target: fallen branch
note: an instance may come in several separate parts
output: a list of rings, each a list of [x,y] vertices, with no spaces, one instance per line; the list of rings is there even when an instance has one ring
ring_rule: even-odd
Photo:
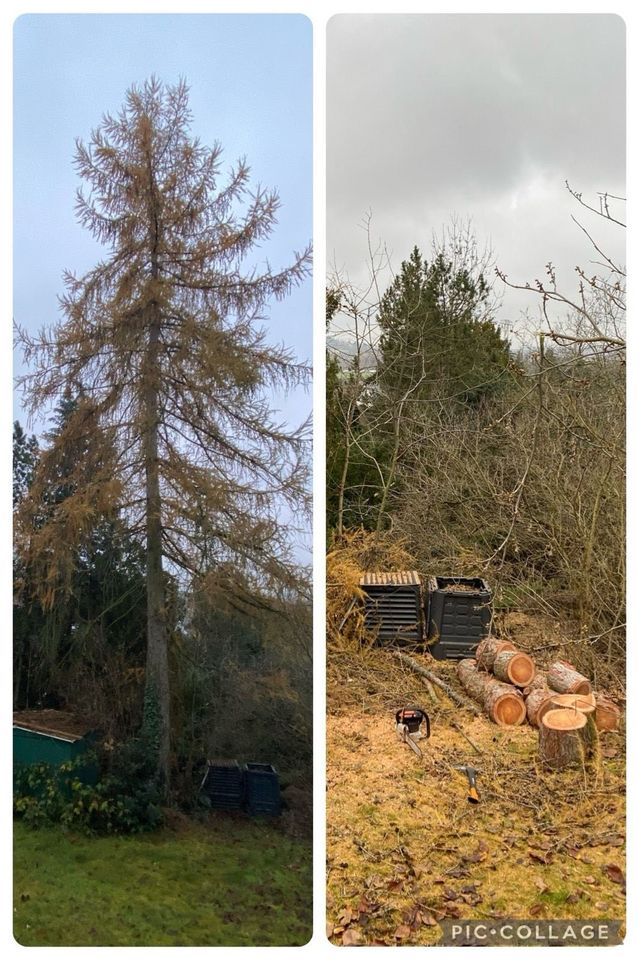
[[[477,745],[463,730],[460,725],[454,721],[451,721],[451,725],[456,731],[462,735],[478,754],[483,755],[483,752]]]
[[[415,661],[414,659],[399,651],[394,651],[393,655],[403,663],[409,667],[414,671],[444,690],[448,697],[460,706],[471,711],[476,716],[482,716],[482,711],[475,706],[469,699],[460,694],[434,674]]]

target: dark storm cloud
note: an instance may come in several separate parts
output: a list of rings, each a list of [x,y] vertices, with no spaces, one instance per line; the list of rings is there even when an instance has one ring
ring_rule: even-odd
[[[373,232],[390,245],[398,262],[415,242],[427,250],[432,234],[454,214],[471,217],[480,240],[491,240],[498,261],[524,279],[531,279],[549,258],[569,270],[590,254],[570,217],[576,206],[563,185],[567,178],[576,189],[595,196],[597,191],[623,192],[625,141],[625,27],[620,17],[603,15],[388,15],[380,16],[338,16],[329,22],[327,127],[328,257],[356,275],[365,252],[359,224],[367,209],[373,212]],[[620,253],[622,243],[615,235],[610,241]]]

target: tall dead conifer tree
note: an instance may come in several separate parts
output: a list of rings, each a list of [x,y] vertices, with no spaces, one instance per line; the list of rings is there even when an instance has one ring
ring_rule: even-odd
[[[269,345],[261,325],[268,300],[282,298],[310,272],[310,247],[294,256],[292,264],[278,271],[256,265],[256,247],[272,233],[279,204],[277,192],[250,188],[248,165],[241,159],[221,186],[221,146],[207,148],[191,136],[187,85],[165,86],[153,77],[142,86],[132,86],[117,117],[106,114],[87,142],[76,142],[76,167],[89,189],[77,191],[77,219],[108,249],[107,257],[81,278],[67,272],[59,322],[35,337],[19,332],[30,372],[21,379],[31,415],[50,407],[71,383],[83,398],[50,449],[41,459],[27,510],[36,511],[63,451],[80,438],[90,438],[91,458],[75,465],[70,494],[59,509],[52,504],[37,524],[29,523],[28,553],[38,570],[43,599],[52,605],[68,583],[68,560],[101,511],[124,511],[129,529],[147,541],[147,703],[154,702],[159,715],[158,768],[168,786],[170,759],[170,698],[165,586],[165,568],[197,577],[237,568],[240,582],[272,583],[287,572],[287,539],[277,516],[283,502],[297,512],[307,499],[307,426],[292,430],[276,421],[271,410],[273,391],[306,382],[310,371],[283,347]]]

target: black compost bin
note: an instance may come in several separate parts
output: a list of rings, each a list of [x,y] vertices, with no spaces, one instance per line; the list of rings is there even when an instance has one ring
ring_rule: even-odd
[[[212,809],[229,810],[237,810],[242,809],[244,803],[245,785],[244,771],[236,761],[214,760],[209,763],[202,782],[201,789],[208,796]]]
[[[422,609],[422,590],[421,579],[416,571],[400,571],[396,572],[366,572],[360,581],[360,587],[365,595],[365,606],[364,613],[366,630],[374,634],[379,644],[415,645],[423,642]]]
[[[487,634],[492,614],[492,593],[486,581],[481,578],[445,577],[430,577],[427,618],[427,635],[430,653],[438,660],[448,659],[459,660],[473,655],[479,642]]]
[[[278,775],[274,767],[270,764],[252,763],[247,763],[245,769],[246,801],[248,812],[253,815],[268,815],[275,816],[280,814],[281,808],[280,788]]]

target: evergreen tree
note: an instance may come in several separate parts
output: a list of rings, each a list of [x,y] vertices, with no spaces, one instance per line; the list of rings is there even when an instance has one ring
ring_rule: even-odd
[[[32,482],[38,455],[38,442],[35,435],[28,436],[22,427],[19,421],[15,421],[13,427],[13,505],[15,509],[24,499]]]
[[[145,613],[145,592],[143,552],[115,514],[97,517],[93,528],[69,559],[72,574],[66,591],[58,593],[54,604],[43,603],[41,575],[44,569],[38,556],[32,553],[31,544],[42,526],[54,521],[76,489],[72,481],[76,462],[88,453],[86,440],[77,448],[61,446],[59,440],[79,403],[68,387],[54,410],[51,428],[45,434],[47,445],[40,450],[34,437],[28,438],[18,422],[14,423],[14,499],[19,490],[14,563],[14,705],[24,707],[81,697],[81,692],[74,687],[74,678],[79,673],[104,674],[116,655],[130,670],[143,664],[143,637]],[[46,461],[49,484],[42,487],[40,472],[36,470],[36,456]],[[24,521],[28,515],[32,524],[29,529]],[[116,727],[121,718],[115,716]]]
[[[107,249],[107,257],[81,278],[68,272],[60,322],[36,338],[21,336],[34,371],[23,379],[32,412],[59,398],[68,382],[79,386],[82,398],[53,447],[52,461],[68,443],[92,438],[86,458],[75,466],[70,480],[74,489],[32,540],[32,550],[46,567],[44,600],[51,605],[58,591],[68,588],[70,570],[64,560],[91,534],[96,517],[116,508],[126,511],[128,528],[146,542],[147,644],[146,675],[147,703],[155,703],[160,719],[158,770],[169,785],[170,711],[166,570],[197,576],[219,563],[232,562],[263,584],[286,571],[287,539],[277,512],[283,501],[297,511],[307,498],[307,439],[305,426],[293,431],[276,421],[271,411],[271,390],[305,382],[309,372],[283,347],[270,345],[260,324],[270,298],[282,298],[309,273],[310,255],[308,248],[282,270],[257,269],[257,249],[274,229],[279,202],[276,192],[249,188],[249,167],[241,160],[221,185],[221,146],[208,149],[191,136],[187,85],[164,86],[155,78],[131,88],[118,116],[105,115],[87,144],[77,141],[76,165],[89,190],[77,192],[77,218]],[[36,484],[50,481],[44,461]]]
[[[483,273],[475,273],[465,264],[456,264],[442,251],[436,252],[430,265],[415,246],[408,260],[403,262],[399,273],[381,300],[379,315],[381,362],[377,377],[381,390],[394,400],[410,393],[411,404],[436,398],[453,406],[477,402],[497,389],[508,363],[509,347],[485,310],[490,290]]]

